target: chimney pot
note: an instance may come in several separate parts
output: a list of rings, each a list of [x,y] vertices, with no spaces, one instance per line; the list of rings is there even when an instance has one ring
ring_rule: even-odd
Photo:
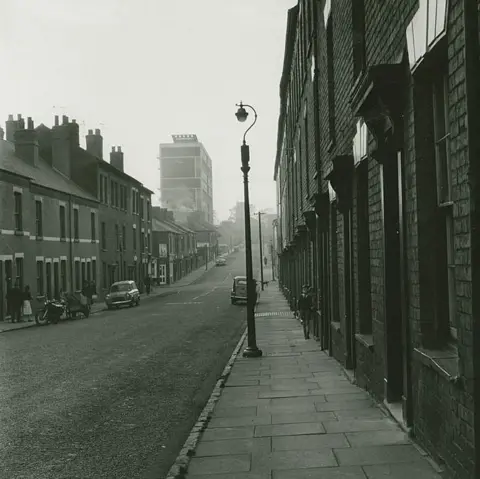
[[[101,134],[100,129],[95,129],[95,135],[100,135]]]
[[[71,122],[75,124],[76,124],[76,119],[72,119]]]
[[[88,135],[93,135],[93,130],[91,129],[88,130]]]
[[[4,132],[3,128],[0,127],[0,140],[4,140]]]
[[[9,114],[8,117],[8,121],[13,121],[14,119],[13,114]]]
[[[64,125],[68,124],[68,116],[64,115],[62,117],[62,124]]]
[[[112,150],[110,151],[115,152],[115,146],[112,146]]]
[[[21,114],[17,114],[17,120],[21,120],[22,119],[22,115]]]
[[[55,126],[59,126],[59,116],[57,115],[56,114],[54,118],[55,124]]]
[[[28,117],[27,120],[27,129],[29,130],[33,130],[34,128],[34,123],[31,117]]]
[[[122,146],[118,146],[117,149],[118,152],[122,152],[121,147]]]

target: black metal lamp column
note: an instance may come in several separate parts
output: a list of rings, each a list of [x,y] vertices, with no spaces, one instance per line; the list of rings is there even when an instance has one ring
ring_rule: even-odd
[[[240,102],[236,116],[239,122],[245,122],[249,114],[244,107],[250,108],[254,114],[254,120],[250,127],[245,131],[241,148],[241,156],[244,187],[244,206],[245,228],[246,275],[247,277],[247,316],[248,338],[248,347],[243,351],[243,356],[249,358],[253,358],[262,356],[262,351],[257,347],[256,340],[255,317],[255,300],[256,286],[253,277],[252,248],[250,214],[248,175],[250,168],[249,164],[250,158],[249,147],[246,143],[246,133],[253,127],[257,120],[257,114],[254,108],[249,105],[244,105]]]

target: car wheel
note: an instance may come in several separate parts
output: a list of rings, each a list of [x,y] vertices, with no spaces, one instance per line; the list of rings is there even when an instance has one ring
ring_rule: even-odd
[[[236,300],[235,299],[231,299],[231,304],[234,305],[236,304]]]
[[[107,308],[108,310],[112,310],[113,309],[111,305],[108,305]]]
[[[140,304],[140,298],[138,298],[136,302],[136,306],[139,306]]]

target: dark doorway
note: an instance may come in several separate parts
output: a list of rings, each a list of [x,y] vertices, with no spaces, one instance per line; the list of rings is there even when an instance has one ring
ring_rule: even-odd
[[[50,262],[46,263],[46,295],[48,299],[52,299],[52,264],[53,263]]]
[[[383,244],[384,260],[384,300],[385,360],[384,395],[388,403],[398,403],[402,401],[403,395],[403,383],[404,379],[402,338],[404,321],[402,309],[402,272],[401,261],[403,257],[400,238],[400,205],[401,191],[399,187],[400,179],[397,158],[397,152],[393,152],[384,158],[383,164],[380,168],[382,193]]]
[[[54,297],[58,300],[60,296],[60,292],[59,290],[60,286],[59,267],[59,263],[54,261],[53,266],[53,270],[54,290]]]
[[[355,369],[355,312],[354,299],[353,264],[352,254],[353,246],[352,223],[352,209],[348,208],[343,214],[344,230],[344,278],[345,312],[345,368],[351,370]]]

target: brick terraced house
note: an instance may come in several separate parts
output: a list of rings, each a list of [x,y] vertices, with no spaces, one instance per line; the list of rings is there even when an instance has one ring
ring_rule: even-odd
[[[34,128],[33,119],[27,118],[27,124],[20,114],[15,121],[11,115],[6,123],[7,139],[3,140],[3,130],[0,140],[0,320],[4,320],[8,313],[5,301],[7,289],[18,280],[21,287],[30,286],[33,299],[32,308],[36,308],[39,304],[35,299],[58,297],[61,291],[80,291],[83,280],[99,280],[99,271],[97,267],[99,255],[99,244],[95,233],[98,228],[98,214],[99,204],[97,198],[77,185],[66,172],[70,170],[71,162],[70,149],[61,146],[69,135],[73,143],[78,142],[78,125],[73,121],[62,128],[54,129],[58,148],[54,147],[48,156],[41,155],[38,133],[44,131],[44,126]]]
[[[381,2],[377,0],[301,0],[288,12],[284,62],[280,85],[280,109],[274,179],[277,185],[278,221],[276,225],[276,247],[281,285],[293,308],[304,283],[312,284],[316,295],[315,336],[328,353],[342,363],[351,376],[389,409],[392,415],[456,478],[480,477],[480,460],[475,448],[480,442],[480,211],[480,127],[478,118],[480,89],[478,6],[477,0],[401,0]]]
[[[174,212],[160,207],[153,207],[153,241],[152,245],[154,258],[157,266],[156,272],[153,276],[159,284],[171,284],[190,273],[198,266],[198,262],[196,244],[196,233],[185,225],[175,221],[174,216]]]

